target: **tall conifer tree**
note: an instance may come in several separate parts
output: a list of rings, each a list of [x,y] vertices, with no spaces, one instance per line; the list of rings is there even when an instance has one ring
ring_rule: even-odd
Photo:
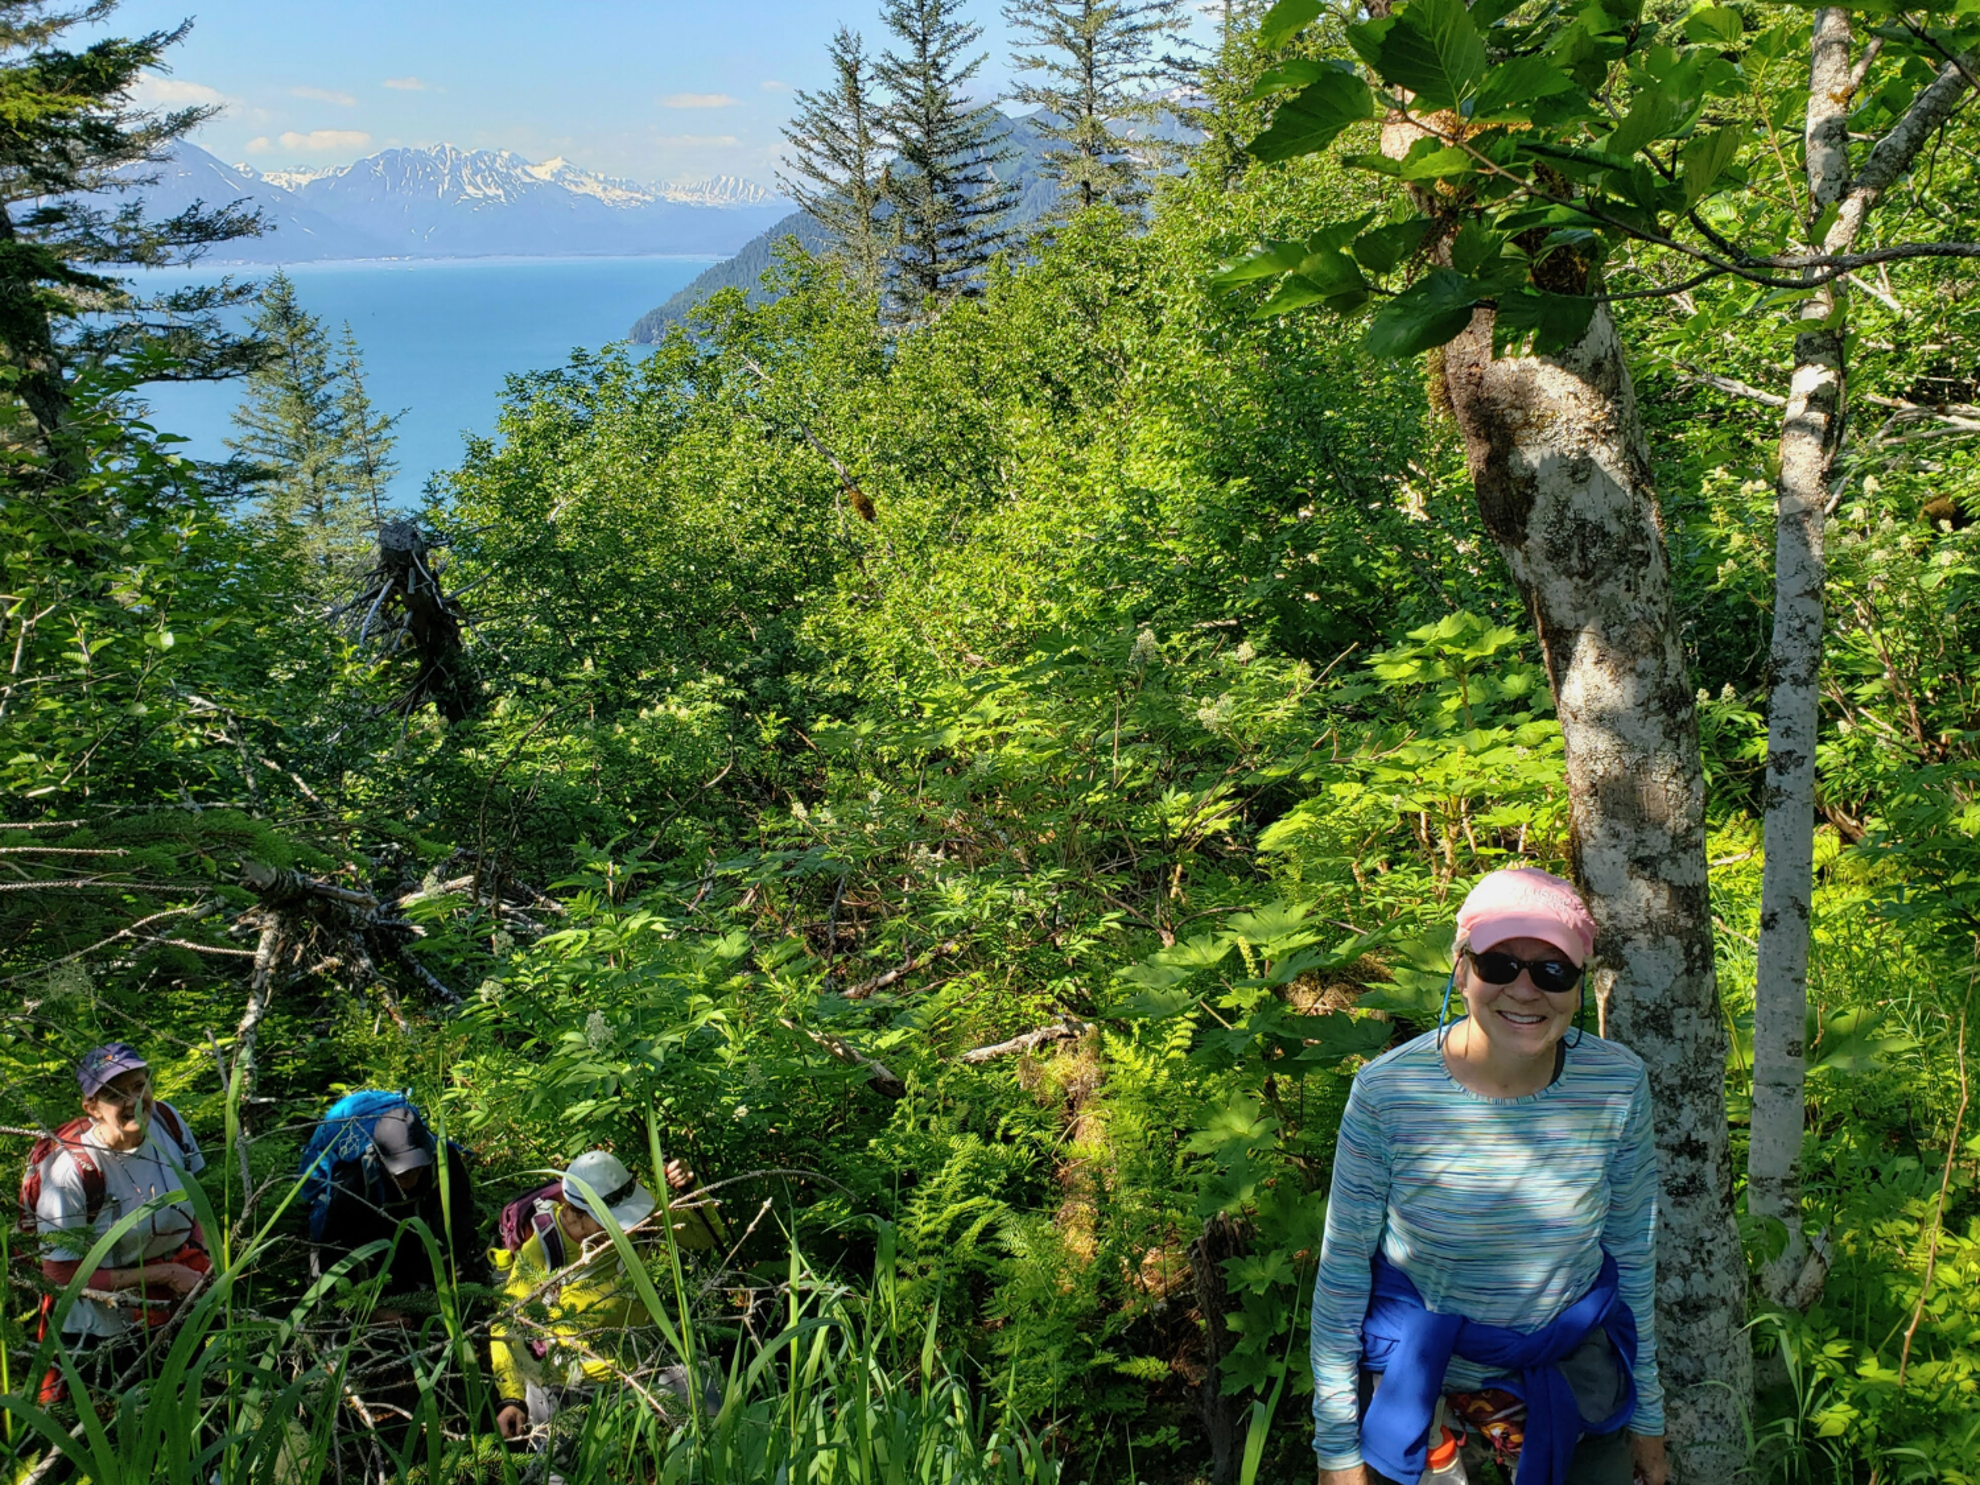
[[[1051,143],[1045,153],[1045,171],[1060,184],[1062,209],[1085,209],[1103,201],[1124,209],[1139,207],[1149,195],[1146,177],[1139,155],[1152,153],[1148,146],[1131,146],[1120,134],[1122,126],[1155,122],[1163,110],[1148,94],[1165,69],[1157,45],[1184,28],[1184,0],[1012,0],[1003,13],[1019,38],[1013,60],[1018,71],[1039,78],[1013,87],[1013,101],[1046,112],[1037,127]]]
[[[384,414],[369,399],[360,349],[348,320],[344,322],[337,372],[342,381],[337,397],[337,426],[342,455],[342,480],[351,495],[362,504],[367,525],[374,528],[385,521],[384,493],[398,469],[392,453],[398,439],[394,430],[404,413]]]
[[[783,132],[792,149],[778,178],[796,202],[827,230],[853,279],[869,294],[879,292],[890,251],[890,229],[877,215],[890,192],[874,67],[858,34],[841,25],[828,47],[834,81],[827,90],[797,93],[798,114]]]
[[[188,25],[131,39],[108,38],[72,53],[58,44],[72,27],[101,23],[115,9],[115,0],[61,7],[48,0],[0,0],[0,245],[0,362],[14,373],[1,407],[11,403],[13,428],[0,437],[47,453],[58,480],[78,472],[59,435],[68,418],[70,369],[78,360],[101,365],[144,353],[144,373],[184,379],[235,374],[253,361],[253,347],[220,328],[213,312],[248,295],[233,286],[173,292],[147,304],[99,270],[119,265],[157,266],[185,260],[208,244],[262,230],[256,212],[232,205],[214,211],[198,204],[165,220],[149,220],[135,203],[116,207],[103,194],[142,182],[143,168],[217,110],[205,106],[160,112],[133,107],[130,97],[142,73],[166,70],[164,54],[187,34]],[[109,314],[84,323],[84,311]]]
[[[294,540],[317,573],[326,594],[341,585],[364,560],[368,512],[363,499],[352,490],[337,368],[320,321],[302,308],[288,275],[278,271],[267,284],[251,327],[266,348],[267,360],[247,378],[247,398],[232,418],[241,435],[226,441],[229,448],[259,468],[268,524]]]
[[[995,142],[999,117],[991,106],[971,106],[964,90],[986,57],[966,55],[981,36],[981,27],[956,19],[963,0],[884,0],[881,16],[900,47],[886,52],[875,71],[890,95],[883,122],[898,152],[891,199],[899,220],[899,246],[895,254],[891,291],[895,312],[907,318],[926,313],[950,299],[980,292],[981,271],[1007,240],[1003,222],[1014,200],[1014,189],[998,173],[1011,154]]]

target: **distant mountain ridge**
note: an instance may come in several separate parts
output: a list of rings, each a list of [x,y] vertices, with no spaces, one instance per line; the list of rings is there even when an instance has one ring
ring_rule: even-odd
[[[474,176],[500,196],[529,190],[525,177],[618,207],[633,208],[668,201],[722,208],[766,205],[778,198],[758,183],[728,175],[648,186],[625,178],[602,176],[585,170],[560,157],[534,163],[510,151],[463,151],[445,144],[421,150],[386,151],[346,166],[318,167],[297,166],[260,172],[246,162],[231,167],[250,180],[266,182],[291,192],[300,192],[317,183],[374,169],[389,155],[416,157],[410,173],[418,177],[452,172]]]
[[[817,220],[802,210],[790,212],[743,245],[732,258],[711,266],[666,301],[637,320],[628,333],[634,343],[659,343],[670,328],[715,292],[731,287],[744,289],[754,304],[770,297],[759,281],[773,263],[776,245],[795,236],[807,251],[818,255],[832,246],[830,236]],[[1017,186],[1017,197],[1006,225],[1018,232],[1046,217],[1058,199],[1058,183],[1044,173],[1045,156],[1051,142],[1040,129],[1041,120],[1051,117],[1041,112],[1014,117],[999,113],[991,143],[1009,150],[1010,156],[992,171]],[[1168,112],[1151,128],[1132,131],[1126,137],[1182,141],[1198,137]],[[1181,103],[1195,99],[1187,90],[1173,90],[1157,97],[1156,102]]]
[[[556,256],[732,253],[766,225],[789,212],[789,205],[756,183],[733,177],[652,186],[590,173],[560,158],[538,163],[510,151],[460,149],[450,145],[385,150],[342,167],[257,170],[245,165],[230,166],[196,145],[181,142],[167,162],[131,172],[156,178],[134,191],[154,215],[169,215],[200,199],[211,207],[241,200],[259,208],[272,229],[265,236],[218,245],[212,260],[264,263],[382,257]]]

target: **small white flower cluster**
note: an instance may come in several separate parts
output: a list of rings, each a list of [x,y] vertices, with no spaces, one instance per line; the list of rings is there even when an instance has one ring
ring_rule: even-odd
[[[1226,727],[1235,708],[1235,699],[1227,693],[1212,701],[1199,704],[1195,714],[1198,721],[1207,731],[1220,732]]]
[[[594,1051],[602,1051],[611,1047],[616,1039],[613,1028],[601,1011],[594,1009],[588,1016],[585,1023],[584,1034],[587,1045]]]

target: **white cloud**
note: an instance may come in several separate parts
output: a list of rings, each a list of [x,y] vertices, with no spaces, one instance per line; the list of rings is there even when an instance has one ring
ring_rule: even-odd
[[[132,100],[142,107],[165,108],[223,105],[231,101],[215,88],[192,82],[142,72],[131,91]]]
[[[760,90],[766,92],[785,92],[791,90],[791,85],[779,80],[770,79],[762,81],[759,85]]]
[[[395,77],[383,80],[383,86],[389,89],[400,91],[420,92],[431,90],[431,85],[416,76]]]
[[[260,153],[265,152],[271,148],[271,141],[265,136],[257,136],[247,141],[243,148],[249,153]]]
[[[715,135],[666,135],[658,136],[656,143],[667,146],[685,146],[689,147],[706,146],[735,147],[742,143],[738,136],[731,135]]]
[[[289,88],[290,96],[330,103],[346,107],[356,107],[357,99],[350,93],[304,86]]]
[[[725,93],[675,93],[660,100],[663,106],[672,109],[708,109],[735,106],[739,100]]]
[[[304,133],[291,130],[280,135],[280,142],[286,149],[310,151],[337,151],[362,148],[372,141],[368,132],[356,130],[319,129]]]

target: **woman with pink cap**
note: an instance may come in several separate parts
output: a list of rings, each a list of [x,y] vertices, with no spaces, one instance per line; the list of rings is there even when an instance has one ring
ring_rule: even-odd
[[[1663,1406],[1654,1332],[1656,1165],[1647,1075],[1634,1053],[1585,1029],[1586,971],[1596,924],[1572,884],[1533,867],[1497,870],[1478,881],[1458,913],[1453,990],[1462,996],[1463,1014],[1369,1063],[1356,1077],[1341,1124],[1312,1311],[1315,1437],[1321,1485],[1415,1485],[1433,1450],[1448,1458],[1451,1423],[1481,1433],[1503,1462],[1518,1458],[1515,1485],[1664,1485]]]

